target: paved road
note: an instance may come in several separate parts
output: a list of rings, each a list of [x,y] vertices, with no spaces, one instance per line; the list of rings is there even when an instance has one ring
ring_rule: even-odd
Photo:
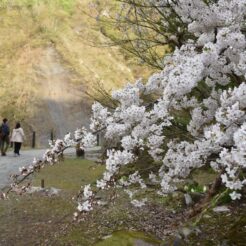
[[[0,156],[0,189],[10,184],[10,182],[9,175],[12,174],[19,173],[19,167],[31,165],[35,156],[38,159],[42,158],[43,155],[45,151],[45,149],[36,149],[34,150],[22,150],[21,152],[21,156],[17,157],[14,157],[13,152],[9,152],[8,151],[7,156]],[[66,150],[65,155],[66,153],[70,154],[75,152],[73,148]]]

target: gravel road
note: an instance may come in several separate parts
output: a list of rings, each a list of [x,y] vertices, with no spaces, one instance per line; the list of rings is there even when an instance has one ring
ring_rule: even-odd
[[[21,155],[18,157],[14,157],[13,152],[9,151],[6,156],[0,156],[0,189],[10,184],[10,182],[9,175],[12,174],[19,173],[19,167],[26,166],[30,165],[35,157],[38,159],[42,157],[45,151],[45,149],[36,149],[32,150],[23,150],[21,151]],[[74,153],[75,155],[75,152],[73,148],[69,149],[67,149],[65,153],[66,155],[66,153],[70,155]]]

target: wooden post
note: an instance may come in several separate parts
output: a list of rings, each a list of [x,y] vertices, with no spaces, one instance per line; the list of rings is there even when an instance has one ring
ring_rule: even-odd
[[[44,188],[44,179],[41,179],[41,188]]]
[[[99,146],[99,142],[100,138],[99,140],[99,134],[97,134],[97,146]]]
[[[52,128],[50,136],[50,140],[53,141],[54,139],[54,135],[53,130]]]
[[[36,135],[34,130],[33,132],[32,137],[32,148],[35,148]]]

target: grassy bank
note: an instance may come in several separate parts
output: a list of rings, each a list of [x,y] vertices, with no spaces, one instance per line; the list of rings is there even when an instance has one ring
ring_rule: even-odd
[[[46,240],[51,243],[47,245],[53,245],[53,240],[56,240],[63,231],[71,224],[73,217],[73,213],[76,209],[76,204],[72,199],[83,184],[95,181],[102,172],[103,167],[95,165],[93,162],[79,159],[73,160],[70,159],[55,166],[46,167],[38,174],[33,177],[33,185],[40,186],[40,180],[44,178],[46,188],[54,187],[55,188],[61,189],[59,195],[51,196],[47,195],[45,192],[29,194],[26,194],[22,196],[11,195],[9,200],[3,201],[0,202],[0,245],[44,245]]]
[[[46,189],[55,188],[60,189],[59,194],[53,195],[44,191],[21,196],[11,195],[7,201],[0,201],[0,245],[56,245],[73,246],[78,245],[87,246],[91,245],[132,246],[138,243],[151,243],[151,245],[173,245],[175,241],[179,245],[220,245],[225,242],[229,245],[244,245],[246,225],[245,215],[246,203],[245,199],[239,204],[235,202],[227,204],[228,200],[224,197],[218,205],[227,205],[231,212],[216,213],[211,209],[204,213],[199,223],[193,226],[197,218],[187,219],[185,212],[190,209],[185,203],[183,193],[178,193],[164,197],[157,197],[155,189],[144,190],[137,196],[139,198],[148,197],[147,205],[139,209],[131,205],[125,192],[117,188],[107,191],[99,192],[96,197],[105,203],[86,215],[80,223],[72,221],[77,204],[72,198],[76,195],[81,186],[90,183],[95,184],[96,179],[100,177],[105,167],[86,160],[78,159],[68,159],[56,165],[47,167],[33,177],[32,184],[40,187],[41,180],[44,179]],[[209,171],[203,177],[200,172],[193,174],[198,183],[191,185],[196,192],[196,198],[202,185],[208,185],[213,174]]]

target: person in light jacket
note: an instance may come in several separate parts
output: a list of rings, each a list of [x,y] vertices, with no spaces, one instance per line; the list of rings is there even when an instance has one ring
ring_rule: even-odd
[[[22,130],[21,126],[19,122],[17,122],[16,126],[13,130],[11,140],[14,144],[14,154],[15,156],[19,156],[20,154],[19,152],[21,148],[21,146],[24,140],[25,136],[23,129]]]

